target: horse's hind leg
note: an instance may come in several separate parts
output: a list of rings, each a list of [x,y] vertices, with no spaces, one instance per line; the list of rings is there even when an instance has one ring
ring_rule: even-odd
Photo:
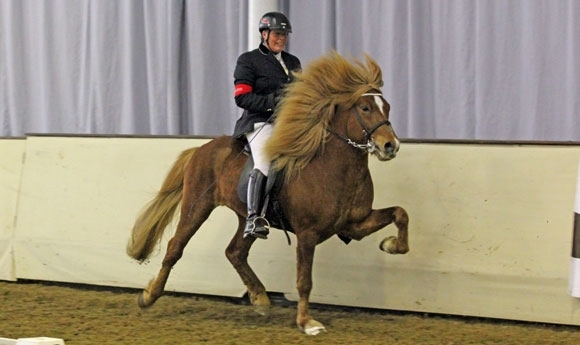
[[[226,250],[226,256],[236,270],[243,282],[247,288],[250,300],[255,307],[255,311],[260,314],[268,317],[270,313],[270,301],[264,286],[247,262],[249,251],[256,238],[250,236],[244,239],[242,235],[245,224],[245,218],[238,216],[239,220],[239,224],[238,229],[228,246]]]
[[[191,238],[203,223],[210,215],[213,208],[200,204],[191,209],[182,207],[182,213],[174,236],[168,243],[166,253],[162,262],[162,266],[156,278],[150,281],[148,287],[138,296],[138,305],[143,308],[151,306],[162,294],[171,270],[181,257],[184,249]],[[184,201],[184,205],[190,205]]]

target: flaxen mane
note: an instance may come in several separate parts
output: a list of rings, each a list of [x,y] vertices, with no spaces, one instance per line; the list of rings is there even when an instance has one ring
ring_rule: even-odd
[[[265,147],[266,153],[274,162],[276,169],[286,169],[286,177],[290,178],[303,168],[319,153],[323,150],[328,134],[328,129],[337,108],[348,109],[355,105],[358,99],[366,92],[370,90],[379,90],[382,85],[382,72],[377,63],[367,55],[365,64],[358,60],[349,61],[334,51],[309,64],[303,71],[295,74],[295,81],[288,86],[285,96],[278,108],[273,133]]]

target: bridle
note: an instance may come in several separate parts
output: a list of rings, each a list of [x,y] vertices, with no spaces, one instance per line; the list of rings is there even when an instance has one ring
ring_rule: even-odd
[[[384,125],[390,126],[391,124],[389,120],[384,120],[374,125],[371,129],[367,129],[363,122],[361,117],[355,106],[352,109],[356,119],[358,123],[361,127],[366,141],[366,143],[362,144],[357,143],[351,139],[336,132],[331,129],[328,129],[329,132],[344,140],[347,144],[359,149],[365,150],[369,153],[375,152],[376,146],[371,136],[374,132],[380,127]],[[360,96],[381,96],[382,98],[382,93],[365,93]]]

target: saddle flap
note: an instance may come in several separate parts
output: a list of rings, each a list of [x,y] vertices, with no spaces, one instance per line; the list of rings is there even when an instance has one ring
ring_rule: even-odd
[[[248,154],[248,158],[242,170],[238,184],[237,189],[238,197],[242,202],[247,203],[247,193],[249,177],[250,172],[253,170],[254,165],[254,161],[251,154]],[[277,176],[278,174],[276,170],[270,169],[267,178],[266,185],[264,191],[264,197],[266,197],[272,190],[276,182]]]

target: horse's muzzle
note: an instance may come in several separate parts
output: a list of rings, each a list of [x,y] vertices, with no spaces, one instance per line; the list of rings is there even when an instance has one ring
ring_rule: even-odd
[[[376,148],[375,153],[377,157],[380,161],[387,161],[392,159],[396,157],[397,152],[399,151],[400,143],[396,138],[395,140],[391,141],[389,141],[383,145],[380,149]]]

